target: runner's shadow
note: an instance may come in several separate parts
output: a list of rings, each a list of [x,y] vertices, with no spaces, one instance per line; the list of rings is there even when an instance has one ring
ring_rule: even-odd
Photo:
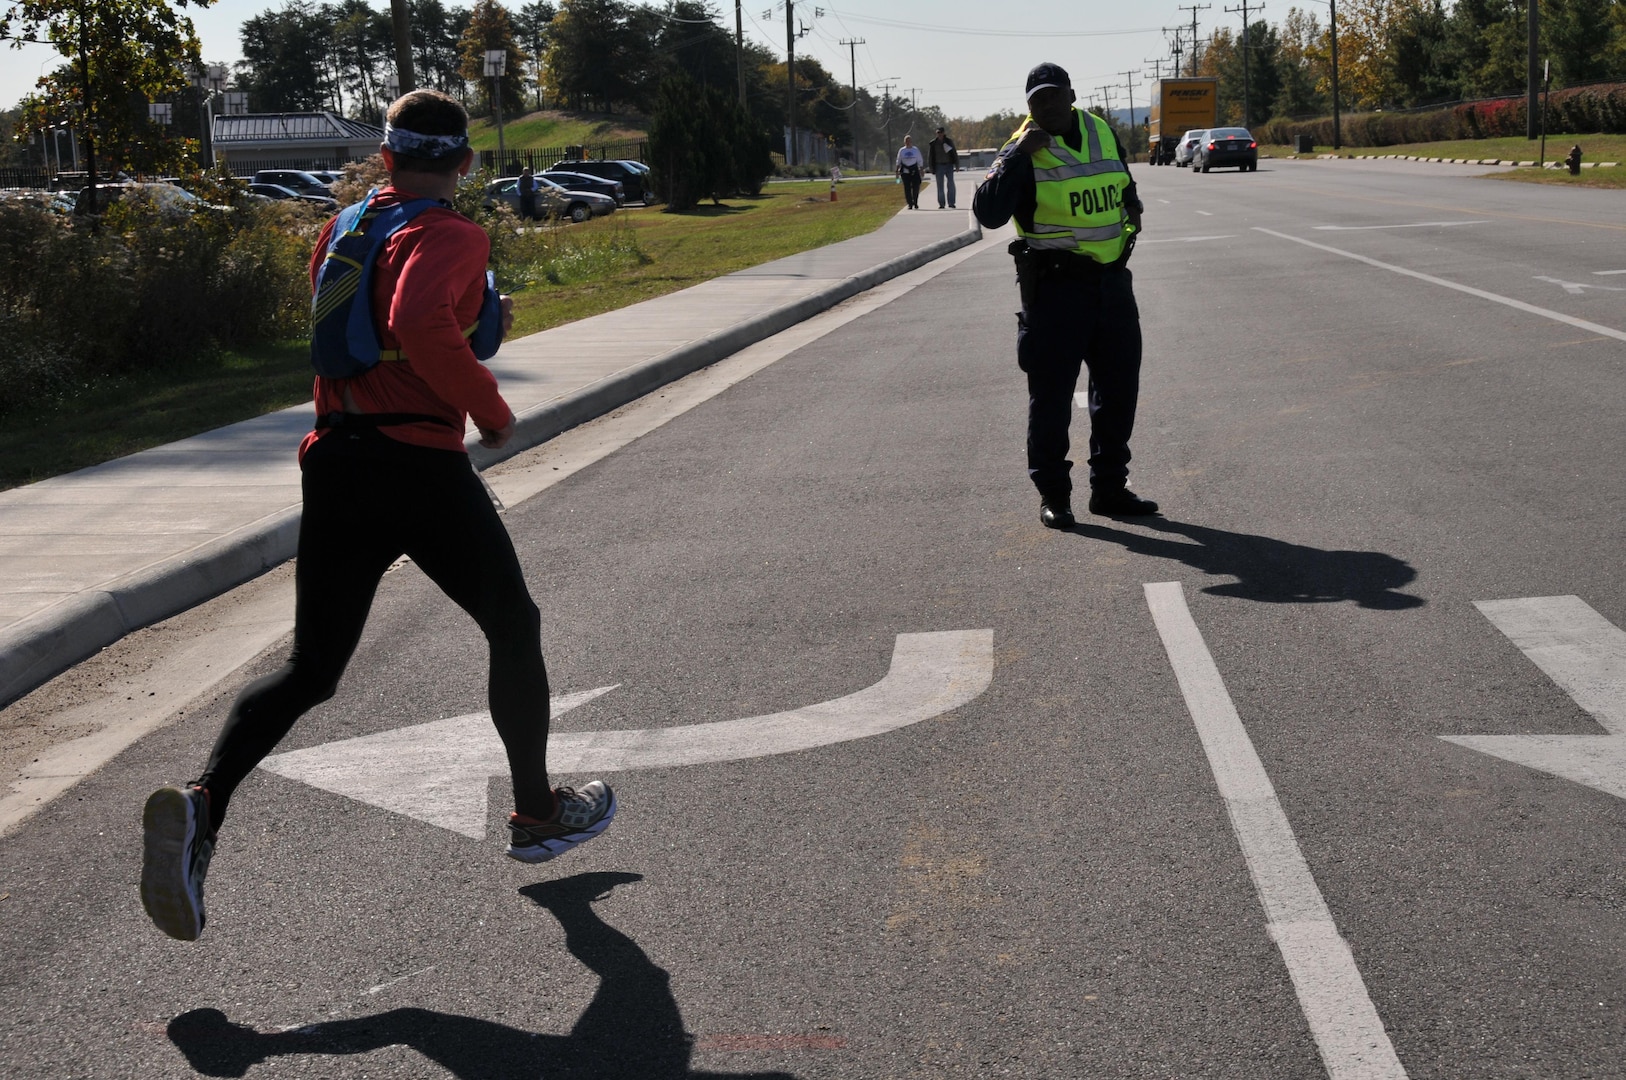
[[[1172,535],[1160,537],[1080,521],[1069,532],[1119,544],[1131,552],[1180,561],[1211,575],[1236,577],[1236,582],[1206,587],[1203,592],[1269,603],[1325,603],[1352,601],[1368,609],[1397,610],[1422,606],[1426,599],[1396,591],[1418,577],[1415,569],[1407,562],[1382,552],[1330,551],[1256,535],[1233,532],[1156,517],[1135,519],[1138,525]],[[1196,543],[1172,538],[1182,536]]]
[[[635,942],[600,919],[591,906],[618,885],[643,880],[639,874],[599,872],[529,886],[519,891],[550,911],[565,928],[567,949],[600,978],[598,991],[568,1036],[545,1035],[478,1018],[414,1008],[397,1009],[365,1017],[319,1023],[289,1031],[266,1033],[232,1022],[218,1009],[197,1009],[177,1017],[168,1024],[168,1035],[198,1074],[220,1077],[244,1077],[252,1066],[274,1057],[298,1055],[360,1055],[393,1045],[408,1046],[463,1080],[532,1080],[538,1076],[606,1080],[796,1080],[787,1073],[718,1073],[690,1071],[693,1043],[670,989],[668,972],[653,963]],[[521,1011],[531,996],[520,989],[511,999]]]

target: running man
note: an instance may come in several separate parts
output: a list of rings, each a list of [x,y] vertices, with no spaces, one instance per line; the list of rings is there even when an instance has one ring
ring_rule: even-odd
[[[296,566],[296,619],[293,652],[283,668],[245,688],[232,707],[204,772],[190,784],[159,789],[145,803],[141,901],[156,925],[171,937],[195,941],[205,925],[203,885],[219,829],[234,790],[309,709],[331,697],[361,635],[376,588],[387,568],[403,553],[476,621],[490,645],[489,707],[509,760],[514,796],[507,855],[524,862],[545,862],[606,829],[618,808],[612,790],[597,780],[579,789],[550,787],[546,766],[550,692],[540,645],[540,618],[505,528],[468,459],[462,435],[472,416],[484,447],[499,448],[511,440],[516,422],[491,373],[477,362],[464,330],[481,324],[490,246],[484,230],[452,209],[451,197],[473,163],[464,108],[442,92],[417,89],[390,106],[382,151],[391,182],[367,206],[380,212],[414,199],[438,200],[384,240],[373,275],[369,297],[382,360],[351,379],[316,378],[317,425],[301,444],[303,507]],[[310,263],[313,285],[326,257],[335,222],[328,222]],[[503,296],[499,314],[502,334],[512,325],[511,302]]]

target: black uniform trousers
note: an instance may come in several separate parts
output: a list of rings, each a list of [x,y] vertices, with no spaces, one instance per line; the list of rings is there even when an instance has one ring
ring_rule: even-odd
[[[1068,502],[1072,490],[1069,433],[1075,389],[1082,367],[1088,368],[1087,399],[1090,419],[1089,472],[1091,488],[1111,491],[1125,486],[1131,456],[1129,446],[1137,407],[1142,337],[1130,270],[1120,266],[1083,279],[1048,276],[1039,281],[1031,306],[1024,305],[1018,332],[1018,363],[1027,376],[1029,392],[1027,447],[1028,473],[1044,501]]]

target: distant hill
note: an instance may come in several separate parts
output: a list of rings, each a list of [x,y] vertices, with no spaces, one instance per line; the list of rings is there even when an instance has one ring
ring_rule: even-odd
[[[508,149],[542,148],[581,145],[591,146],[643,141],[647,139],[647,124],[643,117],[630,114],[579,113],[561,110],[543,110],[504,120],[503,141]],[[478,150],[495,150],[498,145],[498,131],[489,116],[470,121],[470,142]]]

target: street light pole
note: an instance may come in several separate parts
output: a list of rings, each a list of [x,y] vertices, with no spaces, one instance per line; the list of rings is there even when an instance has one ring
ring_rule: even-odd
[[[485,50],[484,73],[492,79],[492,99],[499,143],[498,152],[498,173],[502,171],[506,157],[503,130],[501,94],[501,80],[505,73],[507,56],[506,49]]]

